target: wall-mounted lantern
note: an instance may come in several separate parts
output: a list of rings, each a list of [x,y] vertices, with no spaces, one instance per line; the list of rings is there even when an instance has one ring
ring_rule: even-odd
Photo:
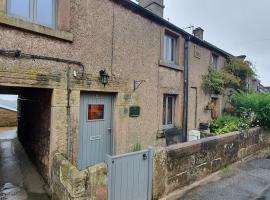
[[[107,72],[105,68],[103,71],[102,69],[99,73],[100,75],[100,79],[101,83],[105,86],[104,87],[108,84],[109,78],[110,77]]]

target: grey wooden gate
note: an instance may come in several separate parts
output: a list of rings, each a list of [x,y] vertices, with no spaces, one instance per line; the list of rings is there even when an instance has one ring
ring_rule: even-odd
[[[153,152],[151,147],[147,150],[116,156],[108,156],[108,200],[152,200],[152,168]]]
[[[78,166],[81,170],[85,168],[102,162],[106,162],[108,153],[111,156],[112,148],[112,105],[113,97],[109,95],[105,94],[95,93],[97,94],[86,93],[82,93],[80,103],[80,130],[79,147]]]

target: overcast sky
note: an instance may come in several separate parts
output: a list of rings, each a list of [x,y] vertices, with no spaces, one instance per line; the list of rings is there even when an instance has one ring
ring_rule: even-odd
[[[183,28],[193,25],[196,27],[200,26],[205,30],[204,39],[234,55],[247,55],[247,59],[253,62],[257,70],[260,79],[265,86],[270,86],[270,64],[268,63],[270,59],[270,0],[165,0],[165,19],[169,19],[169,21]]]

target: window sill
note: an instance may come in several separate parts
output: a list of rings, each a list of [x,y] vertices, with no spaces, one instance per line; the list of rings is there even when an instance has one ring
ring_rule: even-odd
[[[24,30],[39,34],[59,39],[70,42],[74,41],[73,40],[73,34],[69,32],[64,31],[56,30],[40,25],[36,24],[12,17],[8,16],[3,12],[0,12],[0,24],[1,24],[13,27]]]
[[[159,63],[160,66],[176,70],[180,71],[184,71],[184,68],[176,64],[169,63],[163,60],[160,60]]]

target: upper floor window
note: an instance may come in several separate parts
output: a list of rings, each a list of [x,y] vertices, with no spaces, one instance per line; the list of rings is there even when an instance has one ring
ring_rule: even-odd
[[[176,62],[176,50],[177,38],[173,37],[172,35],[166,34],[165,33],[164,42],[164,59],[166,62],[175,64]]]
[[[15,17],[32,22],[38,24],[49,27],[54,28],[56,27],[56,1],[58,0],[7,0],[7,14],[11,16]]]
[[[215,69],[218,69],[219,56],[215,54],[212,54],[211,62],[211,66]]]

